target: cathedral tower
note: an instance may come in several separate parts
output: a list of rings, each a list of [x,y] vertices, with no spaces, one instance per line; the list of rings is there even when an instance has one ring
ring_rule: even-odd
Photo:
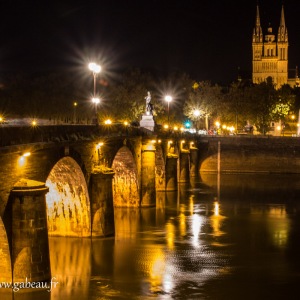
[[[268,27],[266,35],[264,35],[261,27],[260,20],[259,7],[257,4],[256,19],[256,23],[253,31],[252,44],[252,79],[253,83],[261,83],[271,78],[276,87],[279,88],[284,84],[288,84],[288,35],[285,23],[284,10],[282,5],[280,23],[278,31],[277,39],[270,24]]]

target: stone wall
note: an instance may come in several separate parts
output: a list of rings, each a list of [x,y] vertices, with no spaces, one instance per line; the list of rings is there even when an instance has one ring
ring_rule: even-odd
[[[220,141],[220,166],[221,172],[234,173],[300,173],[300,139],[288,137],[260,137],[256,136],[248,137],[231,137],[213,137],[203,138],[198,141],[200,160],[199,168],[200,172],[217,172],[218,150],[218,144]]]

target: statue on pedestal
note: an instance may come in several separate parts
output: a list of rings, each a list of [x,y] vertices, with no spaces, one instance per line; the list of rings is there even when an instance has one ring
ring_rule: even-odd
[[[146,108],[145,112],[142,116],[142,120],[140,122],[140,127],[146,128],[147,129],[151,131],[154,131],[155,124],[153,114],[153,105],[151,102],[151,95],[149,91],[148,90],[147,95],[145,98],[146,102]]]
[[[145,96],[146,104],[146,115],[153,115],[153,104],[151,102],[151,95],[149,91],[148,92],[146,98]]]

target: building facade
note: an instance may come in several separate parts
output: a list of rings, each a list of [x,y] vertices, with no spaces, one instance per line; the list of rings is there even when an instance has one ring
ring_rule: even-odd
[[[289,45],[288,40],[288,33],[285,21],[284,9],[282,5],[280,23],[277,35],[277,37],[273,31],[271,25],[268,26],[266,35],[264,34],[261,25],[260,19],[259,6],[257,6],[255,27],[254,27],[252,39],[252,81],[257,84],[271,79],[276,88],[280,88],[283,84],[288,84],[293,87],[299,84],[297,72],[296,70],[293,77],[289,79],[288,58],[288,49]]]

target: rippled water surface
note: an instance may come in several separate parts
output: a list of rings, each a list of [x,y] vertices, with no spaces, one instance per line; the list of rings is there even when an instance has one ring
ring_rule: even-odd
[[[248,299],[299,299],[300,273],[300,176],[258,175],[222,175],[218,185],[216,176],[203,174],[201,180],[194,182],[189,186],[181,186],[178,192],[157,193],[157,207],[138,209],[115,209],[115,221],[116,233],[115,237],[100,239],[50,238],[51,266],[52,274],[60,284],[50,292],[14,293],[14,299],[62,299],[66,300],[77,299],[83,300],[118,299],[227,299],[235,300]]]

